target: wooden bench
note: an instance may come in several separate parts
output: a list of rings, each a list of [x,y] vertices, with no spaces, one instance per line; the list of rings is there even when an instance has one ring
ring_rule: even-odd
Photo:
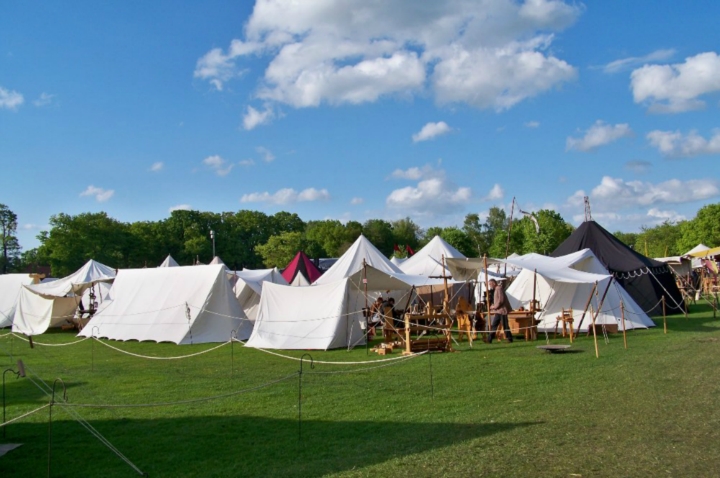
[[[561,315],[556,316],[556,324],[554,334],[554,338],[556,338],[559,324],[562,323],[562,337],[566,337],[566,330],[569,325],[569,332],[570,342],[573,343],[573,327],[574,319],[572,313],[572,309],[567,310],[563,308],[561,314]]]

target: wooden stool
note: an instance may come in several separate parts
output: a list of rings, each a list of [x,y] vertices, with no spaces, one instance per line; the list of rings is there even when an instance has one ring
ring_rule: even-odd
[[[569,324],[569,332],[570,342],[573,343],[573,326],[574,320],[572,314],[572,309],[567,310],[563,308],[560,316],[556,316],[556,325],[554,333],[554,338],[558,337],[557,336],[557,332],[559,323],[562,322],[562,336],[565,337],[566,335],[566,328]]]

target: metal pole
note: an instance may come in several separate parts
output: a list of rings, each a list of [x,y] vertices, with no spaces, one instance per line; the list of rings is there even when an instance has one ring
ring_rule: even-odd
[[[510,217],[508,233],[506,244],[506,251],[505,258],[506,260],[509,254],[509,246],[511,234],[513,218],[515,199],[515,197],[513,197],[511,209],[511,213]],[[502,275],[506,276],[507,270],[507,263],[505,263],[504,268],[504,274]]]
[[[20,373],[15,371],[11,367],[3,372],[2,383],[2,396],[3,418],[3,425],[6,421],[6,382],[5,375],[8,371],[16,374],[16,378],[19,377]],[[6,436],[6,427],[2,427],[3,429],[3,438],[7,437]]]
[[[485,282],[485,292],[486,300],[485,302],[487,311],[486,318],[486,332],[485,341],[487,341],[489,337],[490,327],[490,313],[489,290],[489,282],[487,266],[487,256],[488,255],[484,254],[483,259],[484,264]]]
[[[298,392],[298,434],[299,441],[301,441],[302,435],[302,427],[301,429],[302,421],[302,385],[303,363],[306,356],[310,359],[310,365],[311,369],[314,369],[314,363],[313,359],[311,355],[306,353],[301,356],[300,361],[300,365],[298,373],[299,380],[298,385],[299,385]]]
[[[50,477],[51,473],[51,457],[52,435],[52,409],[55,402],[55,388],[58,381],[60,381],[63,387],[63,401],[67,401],[66,387],[63,380],[61,378],[57,378],[53,383],[51,399],[50,398],[49,409],[48,436],[48,478]]]
[[[625,311],[624,307],[624,303],[621,299],[620,305],[621,309],[621,315],[623,331],[624,347],[627,351],[627,338],[626,334],[625,317],[624,311]]]
[[[431,396],[431,400],[435,401],[434,400],[434,385],[433,374],[432,363],[431,356],[432,358],[432,353],[428,351],[429,361],[429,368],[430,380]]]
[[[666,313],[666,309],[665,296],[663,295],[661,299],[662,303],[663,314],[664,330],[664,334],[667,334],[667,328]]]

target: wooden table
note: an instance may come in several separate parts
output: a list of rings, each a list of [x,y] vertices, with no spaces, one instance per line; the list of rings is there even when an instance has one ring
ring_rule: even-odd
[[[508,320],[510,328],[510,332],[514,335],[523,333],[526,341],[536,340],[537,336],[537,326],[538,322],[535,318],[536,311],[524,310],[526,311],[511,311],[508,315]]]

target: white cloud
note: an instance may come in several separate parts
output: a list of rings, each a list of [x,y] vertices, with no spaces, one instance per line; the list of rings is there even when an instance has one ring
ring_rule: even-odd
[[[359,197],[353,197],[350,202],[351,205],[358,205],[363,204],[364,200],[363,198]]]
[[[434,138],[448,133],[452,131],[452,130],[445,122],[441,121],[436,123],[430,122],[424,125],[421,130],[417,133],[412,135],[413,142],[420,142],[429,140]]]
[[[255,151],[262,155],[263,159],[263,161],[267,162],[271,162],[275,160],[275,155],[268,149],[264,147],[260,146],[258,146]]]
[[[487,196],[486,196],[481,200],[486,201],[493,201],[502,200],[504,196],[505,192],[503,188],[498,184],[494,184],[494,185],[489,192]]]
[[[582,138],[576,138],[568,137],[566,141],[566,151],[574,150],[585,152],[591,151],[599,147],[613,142],[624,137],[632,136],[633,133],[628,124],[622,124],[610,125],[599,120],[587,130]]]
[[[158,172],[162,170],[164,167],[164,163],[162,162],[156,162],[151,165],[150,171],[154,172]]]
[[[640,160],[636,160],[632,161],[625,162],[625,168],[636,173],[645,173],[649,171],[652,166],[651,162]]]
[[[421,168],[411,168],[405,171],[397,170],[390,176],[405,179],[419,180],[416,185],[393,190],[386,199],[386,206],[391,209],[399,210],[406,214],[410,213],[420,216],[431,217],[456,212],[472,200],[472,190],[468,187],[459,187],[447,178],[444,170],[435,169],[429,166]]]
[[[108,190],[90,185],[80,195],[81,197],[86,196],[94,196],[98,202],[104,202],[110,199],[114,194],[115,190]]]
[[[47,105],[51,104],[55,95],[50,94],[43,92],[37,99],[33,101],[33,104],[37,107],[47,106]]]
[[[720,183],[714,179],[685,180],[673,179],[658,183],[654,183],[639,181],[625,181],[620,178],[613,178],[609,176],[604,176],[599,185],[593,188],[589,195],[593,209],[593,216],[595,216],[595,209],[599,212],[615,212],[621,209],[662,204],[678,204],[707,199],[720,196]],[[573,208],[583,205],[583,197],[587,195],[583,190],[579,190],[567,199],[567,206]]]
[[[494,0],[486,2],[418,2],[411,0],[388,2],[368,2],[364,0],[331,0],[320,2],[298,2],[291,0],[258,0],[244,28],[244,39],[234,39],[227,50],[212,49],[198,60],[194,75],[211,83],[218,89],[238,74],[242,59],[260,56],[270,59],[256,96],[267,101],[284,103],[297,107],[313,107],[322,104],[356,104],[375,101],[384,96],[409,96],[431,88],[438,103],[466,103],[481,108],[506,109],[525,99],[540,94],[576,77],[576,69],[549,53],[553,38],[552,32],[561,31],[575,22],[584,7],[559,0],[528,0],[522,3],[511,0]]]
[[[610,74],[650,63],[652,63],[669,60],[677,52],[673,49],[660,49],[644,56],[636,57],[629,57],[613,61],[601,67],[604,72]]]
[[[530,121],[525,123],[525,126],[528,128],[534,129],[539,127],[540,126],[540,122],[536,121]]]
[[[687,218],[683,215],[679,214],[675,211],[669,210],[660,210],[656,208],[651,208],[647,213],[648,217],[654,218],[663,221],[667,221],[676,222],[681,221]]]
[[[202,162],[205,165],[211,169],[219,176],[226,176],[232,169],[234,165],[232,163],[228,164],[220,155],[216,155],[206,157]]]
[[[248,105],[246,113],[243,118],[243,128],[249,131],[260,125],[267,124],[275,117],[273,110],[268,106],[265,107],[264,111],[260,111]]]
[[[308,188],[299,192],[292,188],[283,188],[274,193],[264,192],[260,192],[245,194],[240,198],[240,202],[245,203],[256,202],[260,202],[280,205],[301,202],[305,202],[324,201],[330,198],[329,192],[325,189]]]
[[[247,167],[255,165],[255,161],[251,159],[246,159],[238,162],[239,165],[242,166]]]
[[[664,155],[668,157],[692,157],[700,155],[705,155],[720,154],[720,129],[715,129],[710,139],[705,139],[694,131],[684,135],[678,131],[666,131],[654,130],[647,134],[647,138],[651,145],[656,148]]]
[[[633,71],[631,75],[631,86],[635,103],[647,104],[650,112],[661,113],[675,113],[704,108],[705,102],[698,98],[706,94],[720,91],[720,57],[714,52],[707,52],[686,58],[684,63],[668,65],[647,65]]]
[[[181,210],[190,210],[192,209],[191,205],[187,204],[180,204],[170,207],[168,211],[171,213],[174,211]]]
[[[0,85],[0,109],[16,110],[19,106],[23,104],[24,100],[23,95],[13,90],[9,90],[4,88]]]

